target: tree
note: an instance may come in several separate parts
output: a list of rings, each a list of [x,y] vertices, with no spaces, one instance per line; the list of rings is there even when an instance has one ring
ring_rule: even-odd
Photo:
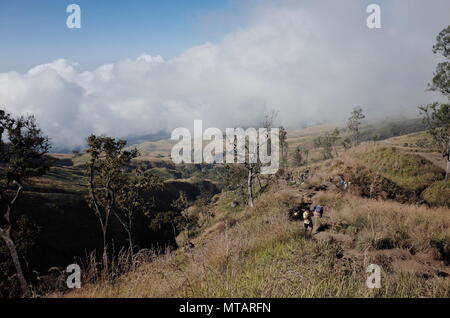
[[[348,120],[347,125],[348,129],[353,133],[354,145],[358,145],[359,144],[360,132],[360,128],[362,121],[365,117],[365,116],[361,107],[357,107],[352,110],[351,115]]]
[[[282,127],[279,127],[280,150],[281,158],[281,167],[285,169],[288,167],[288,145],[289,147],[287,140],[287,132],[285,128],[281,126]]]
[[[235,161],[236,159],[242,164],[233,164],[234,168],[227,164],[223,170],[224,175],[228,173],[223,179],[227,185],[227,188],[235,190],[239,189],[246,188],[248,206],[253,207],[255,194],[254,187],[255,180],[258,180],[261,190],[268,185],[263,186],[260,179],[261,169],[264,166],[259,155],[260,151],[260,147],[264,146],[272,156],[272,141],[271,133],[274,121],[277,114],[276,110],[265,115],[261,126],[266,129],[264,144],[261,141],[261,136],[258,136],[257,130],[249,128],[244,134],[243,145],[239,144],[237,135],[227,136],[227,143],[232,146],[232,150],[228,151],[233,155]],[[285,143],[286,134],[283,139]],[[279,151],[278,146],[275,151]],[[240,150],[245,150],[243,154]],[[287,151],[287,142],[285,146]],[[281,138],[278,134],[277,138]],[[277,141],[282,141],[278,139]]]
[[[441,150],[441,154],[447,161],[446,180],[450,180],[450,104],[436,102],[434,103],[419,107],[429,132]],[[433,91],[438,91],[446,97],[450,102],[450,26],[440,32],[436,39],[436,43],[433,47],[433,51],[435,54],[440,53],[447,61],[438,64],[431,84],[429,84],[429,89]]]
[[[87,153],[91,156],[87,166],[88,182],[89,190],[88,201],[89,205],[94,212],[99,221],[101,227],[103,240],[103,264],[107,270],[108,266],[107,249],[107,233],[110,217],[116,207],[117,199],[119,192],[127,181],[124,169],[130,164],[132,159],[138,156],[138,151],[135,149],[128,151],[123,150],[126,144],[125,140],[116,140],[112,138],[103,136],[99,137],[92,135],[87,139],[88,145]]]
[[[137,170],[137,176],[125,178],[123,183],[118,189],[116,201],[116,208],[112,209],[114,215],[126,232],[128,236],[130,261],[132,262],[133,258],[133,221],[136,215],[140,214],[148,216],[150,212],[155,206],[155,198],[148,195],[152,190],[161,189],[163,183],[161,178],[154,174],[148,172],[141,168]]]
[[[302,166],[308,163],[309,151],[307,148],[302,148],[300,145],[296,147],[296,148],[293,155],[294,161],[297,166]]]
[[[331,132],[327,132],[322,136],[317,137],[314,141],[314,145],[318,148],[322,148],[323,159],[328,159],[333,158],[333,152],[334,150],[336,157],[338,154],[337,150],[335,147],[337,142],[339,138],[340,132],[337,128]]]
[[[191,236],[191,231],[195,229],[198,224],[198,218],[190,213],[189,212],[189,203],[186,195],[184,192],[180,192],[179,198],[174,202],[172,206],[182,214],[175,218],[175,221],[179,230],[184,230],[186,233],[186,242],[188,242]]]
[[[344,138],[342,142],[342,146],[343,146],[345,150],[349,150],[351,148],[352,144],[351,138],[349,137],[345,137],[347,138]]]
[[[371,139],[374,143],[375,145],[377,141],[381,138],[380,134],[376,133],[375,133],[371,136]]]
[[[447,60],[438,64],[431,84],[429,85],[429,89],[433,91],[438,91],[448,98],[450,98],[450,25],[447,28],[440,32],[436,39],[436,43],[433,47],[433,53],[440,54]]]
[[[14,119],[3,110],[0,110],[0,171],[1,175],[0,198],[3,219],[0,223],[0,237],[4,240],[9,251],[16,270],[23,296],[26,297],[30,295],[29,288],[23,271],[20,262],[16,246],[12,238],[11,233],[14,226],[14,217],[13,212],[18,200],[22,193],[25,182],[31,178],[41,176],[47,172],[50,166],[50,161],[47,156],[50,146],[48,139],[37,125],[33,116],[21,117]]]
[[[247,196],[246,193],[247,190],[246,185],[246,180],[248,172],[243,165],[239,164],[226,164],[218,168],[219,180],[221,180],[222,186],[224,190],[236,193],[239,198],[243,201],[245,201]]]
[[[423,116],[429,132],[439,147],[441,151],[442,156],[447,159],[447,165],[445,181],[450,179],[450,104],[442,104],[435,102],[435,103],[424,106],[419,107]]]

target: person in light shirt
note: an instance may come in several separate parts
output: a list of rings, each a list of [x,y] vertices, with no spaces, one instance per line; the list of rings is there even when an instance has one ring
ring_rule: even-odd
[[[313,213],[307,210],[303,212],[303,219],[305,231],[305,235],[309,231],[311,235],[313,228],[313,224],[312,219]]]

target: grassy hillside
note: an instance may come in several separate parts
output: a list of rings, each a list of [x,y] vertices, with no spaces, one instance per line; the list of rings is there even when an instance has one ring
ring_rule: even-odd
[[[86,273],[84,289],[64,295],[71,297],[241,297],[378,297],[449,296],[450,202],[450,183],[442,181],[444,173],[440,158],[427,134],[419,132],[378,141],[369,141],[347,151],[338,142],[336,158],[324,161],[320,149],[314,149],[314,139],[336,127],[323,125],[302,130],[288,131],[288,141],[291,153],[299,145],[311,151],[308,164],[296,168],[291,157],[291,167],[276,177],[262,178],[263,183],[269,182],[268,187],[256,188],[256,205],[254,209],[247,208],[240,191],[218,193],[224,178],[214,165],[174,165],[168,158],[171,142],[163,141],[138,144],[143,155],[132,162],[130,170],[141,165],[165,179],[165,189],[157,195],[157,207],[150,216],[136,218],[136,242],[143,250],[136,255],[138,267],[134,270],[119,276],[120,268],[109,278],[95,276],[93,281]],[[45,275],[51,266],[61,266],[78,258],[88,273],[97,272],[97,265],[89,265],[87,253],[100,249],[101,240],[98,222],[86,204],[85,154],[52,154],[57,161],[47,175],[27,185],[17,213],[17,237],[27,237],[17,240],[20,254],[26,258],[30,267]],[[288,220],[289,210],[312,197],[314,204],[320,203],[326,207],[325,217],[313,237],[304,236],[302,224]],[[174,214],[172,204],[181,191],[185,192],[191,204],[188,212],[198,221],[189,234],[174,227],[174,217],[180,217],[179,211]],[[367,289],[365,268],[370,261],[383,267],[383,289],[376,291]],[[113,219],[110,234],[117,249],[126,244],[125,233]],[[0,243],[0,268],[6,273],[14,273],[4,245]],[[146,248],[169,246],[180,248],[159,256]],[[0,294],[9,290],[7,276],[0,277]],[[188,238],[196,245],[190,252],[185,252],[182,247]],[[342,179],[352,184],[346,191],[337,183]],[[310,171],[306,181],[299,180],[306,170]],[[348,134],[342,131],[340,142]]]
[[[352,152],[348,155],[354,155],[356,159],[366,166],[390,179],[403,188],[414,191],[423,189],[435,182],[443,179],[445,175],[445,171],[420,155],[405,153],[395,148],[375,147],[365,147]]]
[[[333,193],[319,193],[316,200],[325,203],[327,207],[326,217],[323,221],[325,230],[310,238],[303,235],[301,224],[288,221],[287,210],[301,201],[298,190],[281,184],[275,184],[270,191],[260,197],[254,210],[241,209],[233,215],[234,222],[230,222],[230,217],[213,225],[194,241],[196,248],[190,253],[185,253],[181,250],[161,257],[114,281],[88,285],[82,289],[66,295],[72,297],[420,297],[450,297],[450,281],[446,277],[450,269],[448,265],[448,245],[442,246],[450,236],[450,217],[448,209],[433,209],[390,202],[384,202]],[[379,263],[384,269],[381,290],[371,290],[366,287],[366,264]],[[222,208],[221,199],[215,206],[216,211]]]
[[[273,179],[267,191],[258,195],[254,209],[240,205],[231,206],[236,194],[229,192],[219,194],[207,208],[213,216],[206,222],[192,241],[195,246],[190,252],[180,249],[145,262],[135,270],[116,279],[86,284],[82,289],[68,293],[66,297],[450,297],[450,209],[446,207],[428,207],[424,205],[401,203],[397,193],[407,195],[420,191],[425,199],[440,198],[448,187],[439,180],[443,171],[419,155],[379,145],[364,145],[342,154],[336,159],[315,163],[307,167],[288,170],[291,180],[285,178]],[[302,223],[289,221],[289,210],[304,202],[306,198],[312,198],[312,205],[320,203],[326,207],[324,219],[317,220],[313,237],[304,235]],[[382,267],[382,289],[367,289],[366,284],[368,264],[376,264]],[[342,189],[337,182],[337,177],[354,181],[348,189]],[[307,168],[311,171],[308,180],[302,183],[297,177]]]
[[[40,276],[48,276],[50,268],[56,267],[62,268],[73,262],[75,258],[79,264],[87,264],[89,253],[99,253],[102,249],[102,238],[99,223],[93,212],[89,207],[86,200],[87,192],[87,180],[84,167],[80,165],[72,165],[72,155],[55,155],[59,160],[44,177],[26,182],[23,194],[19,199],[17,206],[14,211],[15,228],[13,233],[21,257],[26,260],[27,268],[27,278],[35,287],[40,283]],[[173,179],[174,175],[168,175],[165,181],[163,189],[154,191],[158,200],[150,215],[135,215],[133,232],[134,244],[142,248],[157,248],[157,246],[169,246],[176,247],[176,237],[178,230],[174,231],[171,223],[166,221],[168,213],[175,216],[180,214],[172,208],[172,204],[179,196],[180,191],[185,192],[189,200],[193,200],[203,192],[214,194],[218,191],[217,186],[208,180],[190,179],[182,179],[182,174],[177,172],[178,179]],[[16,291],[13,287],[14,280],[9,278],[14,274],[14,268],[5,243],[0,239],[0,298],[14,296]],[[115,217],[111,217],[108,235],[110,239],[110,248],[118,251],[128,244],[126,233]],[[51,284],[50,290],[55,287],[58,282],[57,280]],[[37,294],[43,293],[40,284]],[[150,226],[156,222],[159,226]]]

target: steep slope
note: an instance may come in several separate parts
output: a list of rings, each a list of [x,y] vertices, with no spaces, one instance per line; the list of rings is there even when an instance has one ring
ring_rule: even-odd
[[[450,297],[450,208],[429,208],[423,205],[409,204],[366,197],[361,197],[361,193],[352,189],[343,190],[333,178],[341,172],[343,167],[359,166],[370,171],[377,170],[394,184],[400,188],[411,185],[408,165],[419,163],[418,169],[429,169],[431,174],[440,172],[433,166],[416,158],[407,158],[387,150],[389,155],[400,158],[399,174],[386,168],[390,165],[384,155],[377,159],[372,155],[358,159],[357,152],[366,153],[367,148],[361,148],[333,160],[317,163],[311,166],[308,180],[303,183],[296,178],[304,169],[290,170],[291,181],[281,178],[272,181],[267,191],[258,195],[254,209],[229,204],[236,198],[234,193],[224,192],[208,207],[214,216],[193,241],[195,247],[186,251],[181,249],[143,262],[137,269],[112,281],[108,280],[86,285],[81,289],[66,295],[70,297]],[[304,202],[306,198],[311,198],[313,204],[319,203],[325,206],[325,215],[312,237],[304,235],[302,223],[289,221],[288,211]],[[369,264],[376,264],[382,267],[382,280],[381,289],[368,289],[366,285],[367,276],[366,269]],[[418,181],[428,185],[427,177]]]

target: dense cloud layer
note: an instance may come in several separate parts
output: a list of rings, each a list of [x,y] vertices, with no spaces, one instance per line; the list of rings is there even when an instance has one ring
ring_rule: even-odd
[[[220,43],[191,48],[176,58],[165,60],[159,56],[143,55],[137,58],[104,65],[92,71],[80,72],[76,64],[63,59],[35,67],[24,74],[13,72],[0,74],[0,104],[15,114],[33,113],[57,147],[67,148],[80,146],[87,135],[92,133],[126,137],[152,134],[182,126],[191,127],[194,119],[203,119],[207,125],[216,127],[251,126],[260,121],[263,113],[271,109],[279,110],[279,122],[288,127],[298,127],[303,124],[330,121],[345,118],[353,106],[361,105],[371,114],[397,113],[402,112],[415,113],[417,105],[432,100],[433,96],[425,90],[438,60],[430,51],[437,33],[449,24],[450,1],[446,0],[422,1],[382,1],[383,29],[370,31],[366,26],[368,1],[343,1],[286,1],[268,2],[255,8],[247,25],[224,37]]]

